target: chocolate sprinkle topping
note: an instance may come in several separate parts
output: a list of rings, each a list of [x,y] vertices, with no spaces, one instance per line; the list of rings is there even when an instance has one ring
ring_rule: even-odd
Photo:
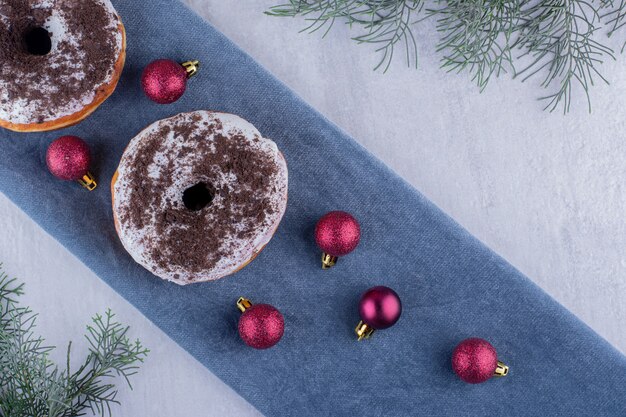
[[[138,230],[150,227],[149,240],[141,242],[151,260],[161,269],[171,272],[182,270],[194,274],[202,273],[214,267],[221,258],[230,254],[234,245],[240,245],[242,241],[253,241],[260,229],[268,228],[269,216],[275,213],[276,189],[275,184],[278,171],[275,152],[269,152],[267,147],[257,146],[261,140],[257,135],[251,140],[240,131],[234,130],[225,131],[219,119],[203,119],[197,112],[190,115],[180,115],[159,124],[157,129],[144,133],[140,143],[130,154],[126,152],[122,164],[131,167],[123,181],[128,187],[128,200],[120,203],[118,215],[123,226]],[[199,210],[192,210],[186,207],[182,198],[185,190],[200,183],[206,184],[214,198],[207,206]],[[154,175],[157,158],[159,168],[158,175]],[[177,145],[173,148],[166,145],[168,141]],[[167,190],[175,189],[174,198]],[[225,182],[225,176],[232,179]]]
[[[31,123],[37,121],[41,123],[71,114],[81,109],[80,99],[98,91],[110,78],[119,54],[117,42],[119,19],[99,0],[52,0],[53,7],[44,7],[41,0],[2,0],[0,6],[0,78],[5,81],[2,85],[5,90],[1,96],[0,109],[9,114],[19,113],[18,99],[27,105]],[[60,33],[48,33],[56,46],[50,53],[43,55],[32,54],[27,44],[28,34],[38,29],[50,26],[49,21],[54,16],[62,16],[67,33],[62,38]]]

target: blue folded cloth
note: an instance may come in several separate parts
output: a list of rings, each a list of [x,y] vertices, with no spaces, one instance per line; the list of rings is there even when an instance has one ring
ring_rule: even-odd
[[[268,416],[626,416],[626,358],[501,258],[489,250],[345,134],[301,100],[223,36],[176,0],[113,0],[128,31],[128,60],[118,90],[93,116],[74,128],[43,134],[0,133],[0,190],[181,346]],[[114,230],[108,185],[127,142],[150,122],[196,108],[233,112],[252,122],[266,136],[275,140],[287,159],[290,171],[289,205],[285,217],[273,240],[257,259],[239,273],[217,282],[181,287],[157,279],[134,262],[121,245]],[[95,161],[92,171],[101,180],[98,190],[89,193],[76,184],[61,182],[47,172],[44,157],[49,142],[63,133],[84,137],[92,147]],[[199,59],[203,66],[184,97],[174,105],[162,106],[147,101],[140,88],[140,73],[146,64],[161,56],[178,60]],[[323,271],[313,237],[315,222],[325,212],[338,209],[350,212],[361,221],[363,234],[360,246],[331,270]],[[283,340],[273,348],[262,352],[246,347],[238,337],[236,326],[239,315],[234,303],[240,295],[277,306],[286,317],[286,330]],[[468,336],[486,337],[496,348],[501,359],[511,367],[509,376],[477,385],[463,384],[451,370],[450,357],[455,344]],[[358,321],[357,304],[361,292],[375,284],[393,287],[403,300],[403,315],[394,327],[376,333],[371,340],[357,343],[353,329]]]

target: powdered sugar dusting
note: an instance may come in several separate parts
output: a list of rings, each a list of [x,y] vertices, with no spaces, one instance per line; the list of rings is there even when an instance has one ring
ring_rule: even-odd
[[[135,260],[159,277],[181,284],[214,280],[234,272],[270,241],[286,209],[288,181],[286,162],[273,141],[263,138],[254,126],[237,116],[229,114],[200,111],[179,115],[154,123],[132,140],[124,154],[118,169],[118,178],[113,190],[115,212],[122,242],[127,250]],[[228,221],[229,227],[218,228],[216,235],[205,235],[206,242],[218,240],[218,246],[199,243],[204,249],[208,258],[219,252],[217,260],[199,271],[173,262],[173,257],[187,255],[171,253],[167,255],[170,248],[163,246],[162,234],[172,232],[171,226],[159,234],[159,221],[181,201],[184,190],[205,179],[217,190],[209,210],[201,212],[202,220],[211,224],[225,221],[221,216],[226,212],[233,217]],[[226,168],[230,162],[211,171],[210,180],[198,173],[198,165],[204,163],[207,153],[219,152],[215,146],[225,135],[229,141],[245,141],[245,147],[274,167],[266,186],[253,191],[248,183]],[[132,219],[130,203],[137,205],[137,199],[132,197],[133,192],[141,192],[133,178],[139,162],[138,155],[148,149],[156,140],[158,145],[150,148],[152,153],[146,171],[152,185],[156,184],[153,180],[166,180],[167,186],[160,190],[148,190],[159,194],[141,214],[141,219]],[[249,199],[239,200],[233,205],[232,196],[246,191],[257,200],[263,200],[264,214],[259,220],[240,215],[249,209]],[[201,222],[174,223],[178,229],[192,228]],[[166,264],[158,260],[153,246],[158,241],[158,254],[166,254]],[[183,137],[174,129],[182,125],[190,127]],[[169,178],[163,178],[166,172],[171,174]],[[202,140],[201,146],[195,142]]]
[[[16,5],[0,8],[0,31],[4,32],[5,37],[13,37],[13,42],[3,45],[4,48],[14,48],[3,56],[0,74],[0,119],[16,124],[27,124],[48,122],[77,113],[93,102],[99,88],[110,83],[115,75],[114,64],[107,62],[90,62],[84,51],[82,40],[88,35],[93,43],[93,37],[104,44],[113,46],[116,61],[123,49],[123,36],[119,26],[120,20],[109,0],[81,0],[81,7],[89,7],[90,12],[95,12],[99,6],[105,14],[106,24],[95,27],[86,27],[71,20],[71,12],[76,10],[76,3],[66,0],[33,0],[29,2],[15,0]],[[42,69],[32,70],[20,68],[19,61],[12,58],[24,53],[17,37],[27,26],[37,26],[46,29],[51,36],[52,49],[46,56],[37,57]],[[28,15],[27,21],[13,21],[8,14],[18,8]],[[87,73],[93,77],[96,73],[93,68],[99,65],[112,65],[107,71],[100,71],[98,79],[85,81]],[[69,86],[73,86],[72,94],[62,93]]]

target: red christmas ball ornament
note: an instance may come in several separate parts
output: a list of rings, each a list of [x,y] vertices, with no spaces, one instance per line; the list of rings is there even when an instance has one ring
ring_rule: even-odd
[[[278,343],[284,334],[284,319],[282,314],[273,306],[266,304],[261,304],[253,305],[248,299],[241,297],[237,302],[237,306],[242,313],[239,320],[238,329],[240,337],[247,345],[256,349],[266,349],[271,347]]]
[[[381,286],[377,286],[367,290],[362,296],[359,303],[359,312],[361,319],[355,330],[359,340],[370,338],[375,330],[380,330],[388,328],[394,325],[400,318],[402,311],[402,306],[400,298],[396,292],[389,287]]]
[[[85,141],[76,136],[62,136],[51,143],[47,149],[46,158],[46,162],[49,170],[53,175],[62,180],[71,181],[77,181],[86,188],[91,191],[96,188],[97,184],[92,174],[88,171],[91,161],[91,157],[89,148]]]
[[[479,338],[468,338],[459,343],[453,351],[452,360],[452,367],[455,373],[464,381],[468,383],[475,384],[484,382],[494,376],[506,376],[509,370],[508,366],[498,360],[497,353],[494,347],[486,340]]]
[[[143,89],[148,98],[157,103],[162,104],[170,104],[178,100],[185,93],[188,79],[196,74],[199,68],[199,61],[190,61],[180,64],[174,61],[167,59],[159,59],[150,63],[143,71],[141,81]]]
[[[335,265],[338,257],[347,255],[355,249],[359,243],[361,235],[360,226],[358,222],[353,216],[346,212],[342,211],[332,211],[321,217],[316,226],[315,233],[315,239],[317,244],[323,252],[322,257],[322,268],[327,269]]]

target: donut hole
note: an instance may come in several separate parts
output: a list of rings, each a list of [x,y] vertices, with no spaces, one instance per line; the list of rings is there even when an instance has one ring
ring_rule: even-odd
[[[26,49],[29,54],[34,55],[42,56],[46,55],[51,52],[52,46],[51,35],[47,30],[41,27],[35,27],[26,31],[23,38]]]
[[[186,189],[183,193],[183,202],[186,208],[192,211],[199,211],[211,204],[215,195],[215,191],[213,187],[203,182],[200,182]]]

